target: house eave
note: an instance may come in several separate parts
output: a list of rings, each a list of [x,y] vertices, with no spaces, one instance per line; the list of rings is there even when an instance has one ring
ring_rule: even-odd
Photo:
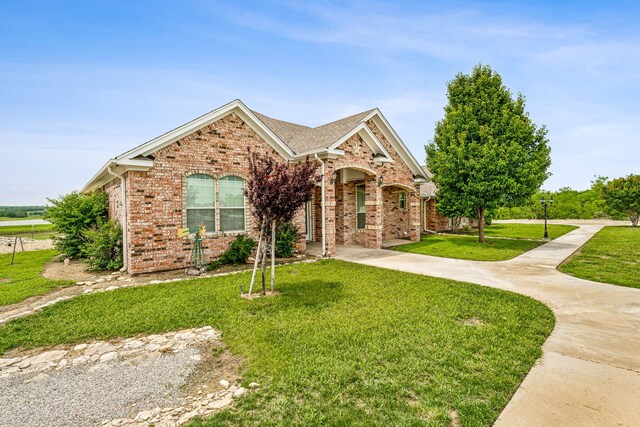
[[[220,119],[234,112],[281,155],[287,160],[291,160],[295,155],[294,151],[290,148],[272,131],[240,100],[235,100],[227,104],[151,140],[122,154],[118,159],[122,158],[131,159],[141,156],[148,156],[168,145],[185,137]]]
[[[363,119],[365,123],[372,119],[387,140],[388,140],[398,153],[404,162],[410,169],[413,173],[415,177],[427,180],[429,178],[425,175],[424,171],[413,155],[378,108],[377,108]]]
[[[91,179],[82,189],[81,192],[86,193],[93,191],[109,183],[116,178],[109,172],[109,168],[115,174],[120,175],[129,171],[148,171],[153,165],[153,160],[149,159],[120,159],[114,158],[107,161],[103,167]]]

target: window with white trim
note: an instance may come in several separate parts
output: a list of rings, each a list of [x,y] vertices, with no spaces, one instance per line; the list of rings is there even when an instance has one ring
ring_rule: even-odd
[[[215,231],[215,179],[205,174],[194,174],[186,177],[186,200],[187,226],[191,232],[195,232],[201,225],[205,225],[207,230],[211,232]]]
[[[365,194],[365,184],[361,184],[356,186],[356,202],[357,224],[357,229],[366,229],[366,217]]]
[[[219,179],[219,208],[220,230],[224,232],[244,231],[245,227],[245,209],[244,180],[236,176],[227,176]]]

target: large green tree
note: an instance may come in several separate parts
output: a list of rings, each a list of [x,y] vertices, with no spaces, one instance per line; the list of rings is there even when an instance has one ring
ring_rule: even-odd
[[[520,94],[514,98],[508,88],[504,86],[500,75],[487,66],[476,65],[470,75],[459,73],[448,85],[448,103],[445,107],[445,117],[436,124],[434,139],[426,147],[428,167],[433,174],[433,179],[438,188],[438,204],[444,208],[454,206],[479,220],[479,241],[484,242],[485,211],[501,207],[523,205],[540,187],[549,175],[548,170],[551,163],[546,127],[536,127],[525,110],[525,98]]]
[[[603,197],[610,211],[617,211],[626,214],[629,218],[633,226],[637,226],[640,215],[640,175],[632,175],[612,180],[602,188]]]

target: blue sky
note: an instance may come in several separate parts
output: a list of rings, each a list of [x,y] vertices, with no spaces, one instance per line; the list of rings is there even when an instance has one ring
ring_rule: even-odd
[[[0,143],[0,205],[35,204],[82,187],[106,160],[238,97],[251,108],[276,118],[313,126],[376,106],[380,108],[420,162],[425,161],[424,144],[433,138],[434,123],[442,118],[446,97],[446,83],[459,72],[469,73],[476,63],[490,64],[514,93],[523,92],[533,122],[547,125],[552,149],[552,176],[542,188],[588,188],[594,175],[614,177],[640,172],[640,17],[640,2],[590,1],[542,2],[416,2],[172,1],[15,1],[4,1],[0,10]]]

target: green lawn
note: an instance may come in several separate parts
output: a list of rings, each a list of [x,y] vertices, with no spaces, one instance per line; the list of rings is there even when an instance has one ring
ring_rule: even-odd
[[[242,370],[243,384],[256,380],[262,387],[237,401],[234,407],[203,422],[196,421],[193,426],[242,425],[451,425],[450,412],[456,410],[462,425],[491,426],[541,352],[541,346],[555,324],[553,314],[546,306],[528,297],[480,286],[326,259],[319,262],[278,267],[277,296],[250,301],[238,297],[238,286],[249,282],[250,273],[133,288],[82,296],[56,304],[28,318],[18,319],[0,328],[0,353],[15,347],[32,347],[156,333],[209,324],[222,332],[226,348],[243,358]],[[484,323],[474,327],[463,323],[472,317]]]
[[[485,235],[491,237],[501,237],[519,239],[542,239],[544,236],[544,224],[528,224],[506,223],[495,223],[485,228]],[[549,239],[554,239],[578,228],[578,226],[561,224],[548,224]],[[477,230],[475,234],[477,237]]]
[[[43,278],[41,274],[45,264],[52,259],[57,252],[53,250],[38,251],[17,252],[15,256],[14,265],[10,266],[11,254],[4,254],[0,255],[0,306],[19,302],[31,296],[44,294],[56,288],[71,285],[74,281],[58,280],[51,280]]]
[[[393,249],[400,251],[450,258],[481,261],[501,261],[511,259],[545,243],[541,240],[534,241],[526,239],[540,239],[543,235],[544,226],[532,224],[495,224],[485,227],[486,243],[482,244],[477,242],[477,230],[471,232],[455,234],[422,235],[420,242],[397,246]],[[577,228],[576,226],[564,225],[549,225],[549,234],[551,238],[556,238]]]
[[[573,255],[557,268],[563,272],[581,278],[589,280],[636,288],[640,288],[640,227],[615,227],[611,226],[604,228],[594,236]]]
[[[53,230],[53,226],[50,224],[41,224],[37,225],[5,226],[0,226],[0,236],[9,237],[25,237],[32,238],[32,229],[33,231],[33,237],[36,239],[47,239],[53,237],[54,233]]]
[[[477,242],[477,237],[475,236],[440,234],[434,235],[422,235],[420,242],[396,246],[395,250],[419,254],[435,256],[468,260],[485,261],[499,261],[511,259],[542,244],[543,242],[518,239],[504,239],[486,238],[486,243],[482,244]]]

